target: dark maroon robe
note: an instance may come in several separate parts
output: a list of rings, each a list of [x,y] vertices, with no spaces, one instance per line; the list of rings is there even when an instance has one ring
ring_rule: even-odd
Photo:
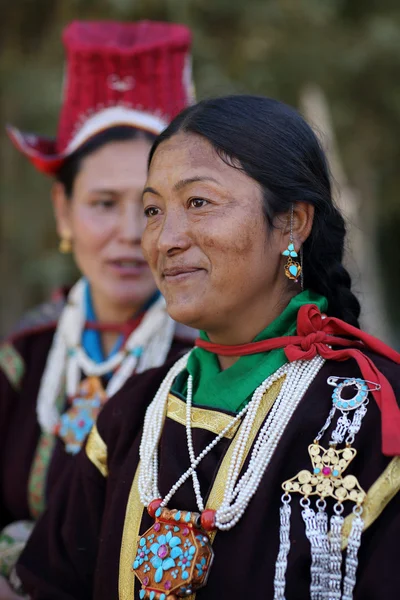
[[[121,542],[128,498],[138,463],[138,452],[145,412],[168,369],[168,365],[132,378],[104,409],[98,419],[97,428],[107,447],[108,477],[103,476],[83,450],[74,460],[57,489],[48,510],[38,524],[20,560],[18,571],[26,589],[38,600],[115,600],[119,598],[118,585],[120,568],[128,572],[131,565],[120,563]],[[325,421],[331,406],[332,387],[327,385],[328,376],[361,377],[358,366],[352,359],[345,362],[326,362],[305,395],[290,421],[256,493],[239,523],[229,531],[217,533],[213,544],[215,555],[207,586],[197,593],[197,600],[241,600],[253,598],[273,599],[273,582],[279,543],[279,511],[283,481],[310,467],[307,448]],[[400,570],[398,566],[398,549],[400,537],[400,495],[396,494],[362,536],[354,600],[394,600],[400,597]],[[359,478],[360,485],[367,491],[380,476],[391,460],[381,454],[380,412],[372,398],[355,444],[358,453],[347,472]],[[288,564],[286,600],[305,600],[309,598],[310,574],[310,547],[306,538],[297,496],[293,494],[292,504],[291,547]],[[160,444],[159,465],[159,487],[164,496],[189,465],[184,425],[167,417]],[[203,496],[207,498],[220,464],[231,441],[224,438],[206,457],[197,469]],[[190,478],[171,500],[169,507],[197,511]],[[377,365],[390,380],[398,399],[400,395],[400,367],[384,359],[373,357]],[[193,428],[194,449],[197,455],[216,435],[202,428]],[[140,533],[151,525],[152,519],[143,511]],[[138,600],[140,585],[136,584],[134,600]]]
[[[36,404],[41,380],[57,323],[53,322],[33,327],[23,328],[11,339],[11,343],[22,359],[24,366],[24,374],[18,386],[14,386],[0,367],[0,531],[5,525],[18,520],[32,519],[28,502],[28,480],[41,433],[36,414]],[[72,459],[72,455],[66,453],[63,441],[57,438],[46,479],[45,492],[47,499],[63,471]],[[175,337],[169,354],[170,358],[178,356],[192,345],[189,340]]]

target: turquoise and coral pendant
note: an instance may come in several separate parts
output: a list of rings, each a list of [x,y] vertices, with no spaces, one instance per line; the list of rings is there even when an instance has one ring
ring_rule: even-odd
[[[99,378],[92,376],[83,380],[80,385],[77,394],[72,400],[72,405],[60,418],[59,424],[56,426],[55,433],[64,441],[66,453],[75,454],[79,452],[85,440],[97,418],[101,408],[108,398]]]
[[[207,534],[201,526],[201,517],[199,513],[167,509],[157,506],[153,512],[149,506],[149,513],[155,517],[155,523],[139,538],[135,559],[132,566],[135,575],[139,580],[142,586],[139,594],[140,600],[174,600],[190,595],[206,585],[214,554]]]

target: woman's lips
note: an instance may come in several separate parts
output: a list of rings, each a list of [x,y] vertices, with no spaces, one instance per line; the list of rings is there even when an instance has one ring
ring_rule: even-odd
[[[204,272],[204,269],[195,267],[176,267],[164,269],[163,273],[163,277],[166,282],[171,283],[179,283],[185,281],[198,274]]]
[[[108,261],[107,265],[111,268],[114,273],[121,277],[138,277],[142,275],[149,270],[148,264],[144,260],[138,259],[131,259],[126,258],[113,260]]]

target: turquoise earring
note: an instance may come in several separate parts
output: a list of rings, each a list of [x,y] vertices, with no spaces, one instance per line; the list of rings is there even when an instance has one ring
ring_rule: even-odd
[[[298,253],[295,249],[293,241],[293,205],[292,205],[290,225],[290,240],[287,249],[282,252],[282,255],[288,258],[284,268],[285,270],[285,274],[288,279],[293,280],[297,283],[302,272],[302,268],[300,262],[292,259],[298,258]]]
[[[295,251],[294,244],[291,242],[290,242],[287,249],[284,251],[282,253],[283,256],[298,257],[298,253]]]

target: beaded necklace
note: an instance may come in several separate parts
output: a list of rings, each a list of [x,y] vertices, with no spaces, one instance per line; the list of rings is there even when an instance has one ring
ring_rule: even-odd
[[[174,379],[186,366],[189,355],[185,355],[173,366],[162,383],[153,401],[147,409],[140,448],[139,491],[141,501],[155,521],[152,527],[143,534],[139,540],[133,568],[142,585],[139,595],[141,599],[164,600],[187,596],[205,585],[213,559],[213,554],[209,534],[213,529],[228,530],[240,520],[257,488],[290,419],[309,386],[324,363],[324,359],[318,356],[310,361],[298,361],[282,367],[264,381],[255,391],[249,403],[233,418],[231,422],[197,457],[194,453],[191,426],[191,414],[193,390],[193,381],[189,375],[186,408],[186,435],[190,466],[172,487],[165,497],[161,499],[158,487],[158,449],[168,396]],[[242,419],[229,466],[222,503],[216,511],[205,510],[196,470],[197,466],[231,428]],[[268,417],[260,430],[255,442],[246,471],[240,476],[240,469],[247,442],[252,432],[258,408],[266,391],[278,380],[285,377],[281,390]],[[179,487],[191,477],[199,513],[167,508],[168,504]]]
[[[175,328],[175,324],[166,311],[165,299],[161,297],[149,308],[139,325],[129,336],[121,349],[103,362],[97,363],[88,356],[81,344],[82,335],[86,322],[85,301],[86,280],[82,279],[77,282],[68,295],[67,303],[59,320],[40,385],[37,404],[37,415],[42,431],[50,434],[57,433],[65,440],[67,452],[76,453],[80,448],[102,405],[123,386],[127,379],[135,372],[142,372],[150,368],[160,366],[164,363],[171,346]],[[63,391],[64,387],[72,406],[64,415],[60,415],[57,399]],[[104,374],[112,373],[104,390],[100,379]]]

